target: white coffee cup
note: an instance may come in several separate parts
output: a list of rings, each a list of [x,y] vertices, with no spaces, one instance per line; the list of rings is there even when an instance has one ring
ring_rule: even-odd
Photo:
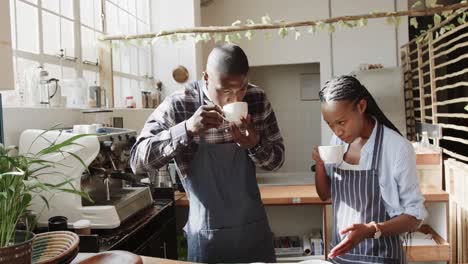
[[[85,125],[84,128],[84,133],[87,134],[95,134],[97,130],[96,125],[92,124],[93,125]]]
[[[83,134],[84,132],[84,125],[83,125],[77,124],[79,125],[73,125],[73,133],[78,134]]]
[[[83,124],[79,125],[74,125],[73,128],[73,133],[78,134],[95,134],[97,129],[96,130],[96,125],[86,125]]]
[[[319,146],[318,149],[320,157],[325,163],[330,164],[337,164],[342,162],[344,153],[344,146],[342,145],[331,145],[329,146]]]
[[[241,124],[241,118],[246,118],[248,113],[248,104],[245,102],[234,102],[236,103],[232,103],[225,105],[224,104],[223,110],[226,120],[233,122],[237,124]]]
[[[80,235],[91,235],[91,221],[86,219],[76,221],[73,225],[73,229],[74,228],[76,233]]]

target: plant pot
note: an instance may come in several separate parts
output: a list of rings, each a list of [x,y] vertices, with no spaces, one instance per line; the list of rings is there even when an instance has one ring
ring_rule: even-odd
[[[0,264],[22,264],[31,263],[32,244],[35,235],[32,232],[20,230],[16,230],[13,241],[12,241],[10,246],[2,248],[0,248]]]

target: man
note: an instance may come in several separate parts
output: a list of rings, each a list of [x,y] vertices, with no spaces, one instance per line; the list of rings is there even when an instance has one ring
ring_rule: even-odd
[[[226,44],[215,47],[210,54],[202,80],[190,84],[182,91],[173,93],[151,114],[132,150],[131,164],[134,171],[143,170],[154,171],[174,159],[181,176],[184,187],[188,195],[190,203],[189,215],[186,227],[188,246],[188,260],[195,262],[275,262],[273,238],[262,203],[256,179],[255,164],[264,169],[273,170],[280,168],[284,161],[284,145],[271,104],[262,90],[248,83],[248,60],[242,49],[235,45]],[[249,115],[245,118],[240,126],[224,121],[222,108],[225,104],[241,101],[248,102]]]

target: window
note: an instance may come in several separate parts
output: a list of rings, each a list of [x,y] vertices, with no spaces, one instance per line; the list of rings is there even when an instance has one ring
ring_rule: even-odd
[[[131,45],[121,45],[113,49],[114,90],[115,102],[115,107],[123,107],[125,104],[125,96],[133,96],[137,103],[137,107],[141,107],[141,95],[140,90],[144,87],[141,77],[147,75],[151,75],[152,70],[151,63],[151,50],[149,46],[138,47]],[[145,33],[150,31],[149,11],[150,10],[148,1],[107,0],[106,0],[106,20],[107,32],[110,34],[136,34]]]
[[[133,34],[150,32],[150,0],[40,0],[9,0],[12,29],[12,40],[14,53],[15,76],[17,91],[8,92],[6,105],[31,104],[31,77],[39,65],[43,66],[49,73],[49,77],[61,80],[81,77],[85,79],[89,86],[99,83],[98,68],[97,39],[102,34]],[[114,50],[114,69],[116,78],[115,93],[115,107],[124,107],[124,97],[131,95],[139,102],[144,76],[152,74],[151,47],[139,47],[132,45],[124,45]]]

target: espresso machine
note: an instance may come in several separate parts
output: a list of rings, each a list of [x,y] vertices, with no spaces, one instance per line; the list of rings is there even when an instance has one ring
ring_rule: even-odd
[[[149,187],[131,187],[134,183],[139,182],[138,177],[133,174],[129,166],[130,150],[136,139],[136,131],[127,129],[113,128],[99,128],[98,133],[79,138],[74,145],[67,146],[67,150],[82,159],[83,164],[71,155],[58,154],[49,154],[42,157],[43,159],[53,161],[60,165],[52,169],[50,174],[41,175],[41,181],[54,184],[69,180],[74,187],[87,193],[92,198],[92,202],[75,194],[64,192],[46,192],[40,193],[49,200],[49,208],[45,207],[44,203],[38,196],[34,198],[30,209],[38,214],[38,226],[46,226],[50,217],[59,215],[67,217],[69,226],[79,220],[86,219],[90,221],[92,229],[110,229],[118,227],[124,221],[139,211],[152,205],[153,201]],[[20,136],[19,153],[38,153],[41,149],[50,146],[50,142],[60,143],[77,135],[71,130],[56,130],[44,132],[43,130],[26,130]],[[70,188],[66,184],[63,188]]]

